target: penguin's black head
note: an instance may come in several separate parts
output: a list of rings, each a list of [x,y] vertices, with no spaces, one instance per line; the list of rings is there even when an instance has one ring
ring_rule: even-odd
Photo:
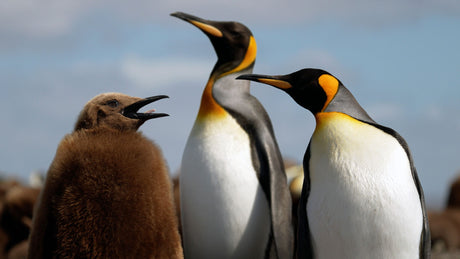
[[[206,20],[195,16],[180,12],[170,14],[173,16],[179,18],[192,24],[204,32],[209,38],[212,43],[218,57],[218,60],[213,72],[222,73],[228,72],[234,70],[234,69],[239,70],[246,68],[254,64],[257,50],[255,40],[250,30],[244,25],[240,23],[231,21],[226,22]]]
[[[274,86],[286,92],[300,105],[315,114],[319,112],[324,111],[336,94],[341,84],[341,82],[333,76],[324,70],[307,68],[308,69],[303,69],[290,74],[278,76],[260,75],[254,74],[242,75],[236,79],[245,79],[267,84]]]
[[[145,98],[133,97],[119,93],[105,93],[96,96],[86,104],[79,116],[75,127],[75,131],[83,129],[89,129],[99,127],[107,127],[122,130],[136,130],[147,120],[160,117],[168,116],[168,114],[162,113],[154,113],[155,110],[150,110],[144,113],[138,112],[140,108],[148,104],[164,98],[169,98],[165,95],[161,95]]]

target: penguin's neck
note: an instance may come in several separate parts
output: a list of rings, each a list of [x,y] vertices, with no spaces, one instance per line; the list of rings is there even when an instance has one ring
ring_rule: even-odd
[[[249,82],[244,80],[236,80],[235,78],[243,74],[252,72],[252,67],[229,74],[218,75],[212,74],[209,79],[203,92],[199,111],[197,117],[197,121],[212,119],[220,119],[230,115],[225,108],[226,104],[230,103],[240,96],[245,94],[249,94]]]
[[[199,111],[197,116],[197,120],[199,120],[206,119],[210,117],[214,117],[219,118],[227,116],[227,113],[223,107],[217,103],[215,99],[213,97],[213,88],[216,80],[214,75],[212,75],[209,79],[203,92]]]
[[[336,94],[324,110],[324,112],[339,112],[350,116],[358,120],[361,120],[369,123],[375,123],[375,122],[360,105],[348,89],[344,85],[339,85],[339,87]]]

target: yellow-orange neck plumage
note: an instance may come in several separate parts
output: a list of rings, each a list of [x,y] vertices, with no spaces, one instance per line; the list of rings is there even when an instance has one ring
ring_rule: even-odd
[[[218,118],[226,116],[227,113],[223,107],[219,105],[213,97],[212,94],[212,89],[215,82],[215,77],[211,76],[207,83],[202,95],[201,103],[199,111],[197,118],[197,120],[201,120],[209,117],[210,116],[216,117]]]

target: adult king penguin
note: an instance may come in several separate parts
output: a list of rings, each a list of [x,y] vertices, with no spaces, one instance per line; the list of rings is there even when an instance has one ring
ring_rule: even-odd
[[[429,258],[430,250],[430,237],[425,208],[423,193],[409,149],[403,138],[394,130],[378,124],[370,117],[340,81],[326,71],[315,69],[304,69],[287,75],[279,76],[255,75],[245,75],[238,77],[271,85],[285,91],[300,105],[313,113],[316,120],[316,126],[304,157],[304,166],[305,176],[299,208],[299,219],[297,253],[300,258]]]
[[[196,26],[208,36],[217,54],[218,59],[203,92],[200,109],[183,154],[180,177],[181,211],[184,250],[185,258],[292,258],[294,251],[294,241],[291,219],[291,201],[282,160],[269,117],[260,103],[249,93],[249,82],[234,80],[237,76],[251,72],[256,58],[256,43],[249,29],[239,22],[221,22],[206,20],[188,14],[177,12],[172,15]]]
[[[61,141],[47,175],[47,179],[34,216],[28,258],[183,258],[181,243],[173,202],[171,185],[167,168],[160,149],[137,130],[146,120],[166,116],[167,114],[150,111],[143,113],[138,111],[141,107],[168,96],[161,95],[144,99],[116,93],[108,93],[96,96],[86,104],[77,121],[74,131]]]

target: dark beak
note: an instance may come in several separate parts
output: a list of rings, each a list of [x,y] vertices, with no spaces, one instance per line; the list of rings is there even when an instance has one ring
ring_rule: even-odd
[[[175,12],[170,14],[171,16],[176,17],[183,20],[187,22],[196,21],[204,23],[207,23],[207,21],[203,19],[196,16],[191,15],[186,13],[180,12]]]
[[[123,109],[122,114],[123,116],[133,119],[138,119],[144,121],[155,118],[169,116],[169,114],[163,113],[145,112],[147,113],[138,113],[139,109],[151,103],[161,99],[168,98],[170,98],[168,96],[164,95],[157,95],[159,96],[154,96],[143,99],[128,106]]]
[[[266,79],[273,79],[273,77],[272,76],[257,74],[243,74],[245,75],[241,75],[236,78],[237,79],[249,80],[252,81],[259,82],[259,79],[265,78]]]
[[[171,14],[171,16],[176,17],[185,21],[192,24],[197,27],[209,36],[219,37],[217,38],[223,37],[223,34],[221,30],[216,27],[216,26],[220,22],[217,22],[200,18],[199,17],[188,14],[181,12],[176,12]]]

